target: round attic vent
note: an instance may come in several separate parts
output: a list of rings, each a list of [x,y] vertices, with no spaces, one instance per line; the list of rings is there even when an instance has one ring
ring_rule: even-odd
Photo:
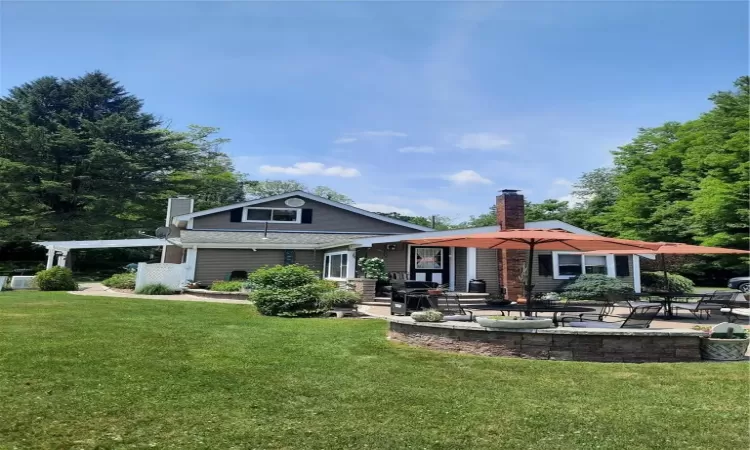
[[[290,198],[285,201],[285,205],[292,207],[300,207],[304,205],[305,201],[299,198]]]

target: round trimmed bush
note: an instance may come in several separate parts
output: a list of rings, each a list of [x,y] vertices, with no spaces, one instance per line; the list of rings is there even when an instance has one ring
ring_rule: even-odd
[[[351,308],[361,300],[361,296],[357,293],[353,291],[341,290],[328,291],[330,292],[324,292],[321,296],[320,302],[322,307],[329,310],[335,308]]]
[[[163,284],[157,283],[153,284],[148,284],[135,291],[136,294],[147,295],[170,295],[175,293],[174,289],[171,288]]]
[[[35,275],[34,284],[37,288],[43,291],[72,291],[78,289],[77,283],[74,280],[72,271],[67,268],[57,266],[49,269],[40,271]]]
[[[128,272],[129,273],[121,273],[113,275],[109,278],[102,281],[102,284],[105,286],[116,289],[124,289],[135,290],[135,282],[136,274]]]
[[[610,277],[602,274],[585,274],[579,276],[572,280],[563,287],[563,295],[568,298],[575,299],[584,299],[588,300],[601,299],[605,298],[609,294],[629,294],[634,293],[633,287],[629,284],[617,278]]]
[[[316,272],[305,266],[295,264],[284,266],[263,267],[250,274],[248,278],[250,283],[251,291],[249,299],[254,302],[257,309],[262,315],[290,317],[304,317],[318,315],[326,311],[320,303],[321,296],[326,292],[331,290],[331,284],[319,280]]]
[[[667,287],[664,278],[663,272],[642,272],[641,277],[643,286],[645,291],[667,291]],[[695,286],[693,281],[685,277],[678,274],[668,272],[667,274],[669,281],[669,287],[671,291],[676,292],[688,293],[693,291]]]

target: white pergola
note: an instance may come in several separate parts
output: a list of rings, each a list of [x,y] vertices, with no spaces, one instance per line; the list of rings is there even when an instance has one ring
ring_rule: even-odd
[[[149,238],[143,239],[126,239],[104,240],[72,241],[47,241],[33,242],[38,245],[43,246],[47,249],[47,257],[46,268],[49,269],[54,265],[56,255],[59,255],[57,266],[65,266],[67,257],[70,250],[82,249],[121,248],[146,247],[164,247],[168,245],[177,245],[177,243],[165,239]]]

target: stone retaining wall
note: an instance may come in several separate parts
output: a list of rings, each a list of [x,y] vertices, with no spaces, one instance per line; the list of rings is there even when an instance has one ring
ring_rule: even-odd
[[[184,293],[199,297],[217,299],[242,300],[248,300],[248,292],[235,292],[217,291],[213,291],[202,289],[184,289]]]
[[[412,345],[436,349],[491,356],[507,356],[537,359],[613,362],[685,362],[700,361],[700,333],[684,330],[606,330],[563,328],[536,330],[494,330],[481,327],[476,324],[446,323],[430,324],[407,322],[411,319],[390,320],[389,338]]]

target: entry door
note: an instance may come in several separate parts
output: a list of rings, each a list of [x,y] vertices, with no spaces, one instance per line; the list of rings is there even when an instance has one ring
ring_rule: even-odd
[[[410,272],[412,280],[423,281],[431,281],[446,285],[450,283],[449,260],[449,248],[445,247],[415,247],[411,247],[410,260]]]

